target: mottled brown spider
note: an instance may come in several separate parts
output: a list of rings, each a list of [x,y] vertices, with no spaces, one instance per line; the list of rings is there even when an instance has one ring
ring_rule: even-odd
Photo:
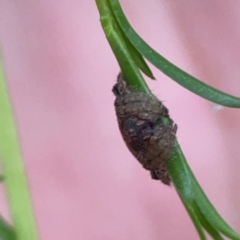
[[[127,85],[121,73],[118,76],[117,81],[112,90],[116,97],[114,104],[118,121],[119,128],[123,138],[128,148],[143,166],[143,167],[151,172],[152,179],[160,180],[165,184],[169,185],[171,181],[170,177],[168,173],[166,163],[172,152],[175,142],[176,137],[177,125],[173,123],[172,119],[170,119],[167,108],[153,95],[142,92],[131,90]]]

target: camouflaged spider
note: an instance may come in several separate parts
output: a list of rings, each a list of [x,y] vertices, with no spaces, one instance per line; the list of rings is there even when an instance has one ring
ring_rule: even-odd
[[[120,131],[127,146],[132,153],[143,166],[146,169],[150,171],[153,179],[160,180],[164,183],[169,185],[171,180],[167,170],[166,163],[172,152],[176,137],[177,125],[173,123],[172,119],[169,117],[167,108],[154,96],[143,92],[132,91],[127,85],[121,73],[118,76],[117,81],[112,90],[116,97],[115,103],[114,103]]]

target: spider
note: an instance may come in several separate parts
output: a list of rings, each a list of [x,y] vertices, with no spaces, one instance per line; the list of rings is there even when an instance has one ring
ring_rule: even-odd
[[[167,108],[154,96],[143,92],[132,91],[127,85],[121,73],[118,76],[117,81],[112,90],[116,97],[114,104],[118,121],[119,128],[125,143],[130,151],[143,166],[143,167],[151,172],[152,179],[160,180],[165,184],[169,185],[171,181],[170,177],[167,171],[166,163],[172,152],[176,137],[177,125],[173,123],[172,119],[170,119]]]

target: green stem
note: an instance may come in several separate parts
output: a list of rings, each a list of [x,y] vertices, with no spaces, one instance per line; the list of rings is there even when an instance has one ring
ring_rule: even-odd
[[[201,222],[199,221],[198,216],[195,211],[195,209],[187,205],[185,205],[186,209],[187,209],[188,213],[192,220],[198,233],[201,240],[207,240],[207,239],[203,230],[202,225],[201,227]]]
[[[218,240],[224,240],[217,230],[214,228],[213,227],[210,223],[204,216],[201,212],[197,205],[198,204],[195,204],[195,208],[194,208],[197,215],[201,224],[213,239]]]
[[[19,144],[12,112],[10,102],[8,97],[6,85],[4,81],[4,77],[2,68],[0,65],[0,110],[1,114],[0,121],[0,152],[3,169],[5,180],[5,185],[8,199],[9,207],[16,235],[18,240],[37,240],[38,238],[36,229],[29,195],[28,190],[26,177],[20,152]]]

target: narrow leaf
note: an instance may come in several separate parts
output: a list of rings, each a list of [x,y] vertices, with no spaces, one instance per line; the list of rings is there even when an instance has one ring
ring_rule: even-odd
[[[214,88],[202,82],[179,68],[170,62],[159,54],[146,43],[134,30],[129,23],[123,12],[118,0],[109,0],[110,3],[117,20],[123,31],[128,38],[140,53],[154,65],[164,73],[171,78],[184,87],[196,94],[208,100],[213,102],[224,106],[236,108],[240,108],[240,98],[230,95]]]
[[[0,239],[3,240],[16,240],[16,237],[13,227],[11,226],[0,216]]]
[[[201,223],[198,218],[198,216],[192,207],[188,205],[185,205],[185,209],[186,208],[188,213],[192,220],[199,235],[201,240],[207,240],[206,236],[201,225]]]
[[[194,209],[193,203],[196,203],[199,209],[204,217],[211,225],[214,229],[222,233],[228,237],[235,240],[240,240],[240,236],[226,223],[218,213],[214,207],[210,202],[195,178],[181,150],[180,146],[176,145],[172,155],[168,163],[168,170],[171,176],[172,180],[179,195],[181,199],[187,210],[192,206]]]
[[[109,43],[123,73],[129,86],[133,86],[140,90],[145,91],[151,94],[151,92],[140,73],[139,69],[128,48],[121,30],[112,13],[107,0],[95,0],[100,14],[100,18],[103,29],[106,37]],[[128,82],[128,79],[132,79],[132,83]]]
[[[155,80],[155,78],[152,73],[146,62],[142,56],[138,51],[132,44],[127,37],[123,34],[124,39],[127,46],[135,62],[139,68],[144,74],[150,78]]]
[[[218,213],[216,210],[209,201],[207,197],[205,195],[200,187],[196,188],[196,203],[198,207],[202,214],[205,218],[214,228],[226,236],[232,239],[236,240],[240,240],[240,235],[235,232],[224,220]]]
[[[117,30],[122,33],[120,34],[126,45],[134,60],[136,64],[143,73],[147,76],[152,79],[155,79],[152,73],[145,60],[142,56],[134,46],[129,40],[128,38],[122,30],[111,8],[111,6],[108,0],[108,5],[111,12],[111,15],[114,20],[114,23],[118,26],[117,29]],[[116,32],[116,28],[115,26],[115,30]]]
[[[215,228],[213,228],[211,224],[207,220],[201,212],[198,207],[196,203],[194,203],[194,209],[196,213],[201,224],[211,237],[215,240],[225,240],[222,237]]]
[[[8,95],[7,87],[4,79],[3,70],[0,62],[0,132],[0,154],[3,171],[5,178],[4,183],[8,199],[9,209],[16,234],[18,240],[37,240],[38,238],[36,229],[32,210],[30,197],[28,192],[27,181],[22,160],[18,138],[11,106]]]

